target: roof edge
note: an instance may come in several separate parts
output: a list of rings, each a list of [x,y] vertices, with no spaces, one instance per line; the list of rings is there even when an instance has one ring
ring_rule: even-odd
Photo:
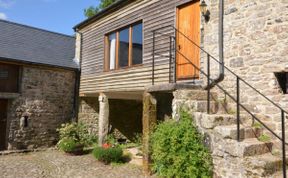
[[[26,64],[35,65],[48,67],[55,68],[63,69],[67,70],[76,71],[80,70],[79,66],[74,68],[75,67],[71,67],[56,65],[50,64],[40,63],[27,61],[16,59],[6,58],[0,57],[0,62],[12,62]]]
[[[52,33],[53,34],[62,36],[75,39],[76,38],[72,35],[69,35],[57,32],[51,31],[44,29],[40,28],[27,25],[23,24],[10,21],[6,20],[0,19],[0,22],[2,22],[10,24],[24,27],[37,30],[49,33]]]
[[[73,27],[74,31],[77,31],[94,22],[101,18],[110,13],[114,10],[116,10],[130,3],[136,1],[134,0],[119,0],[109,6],[103,9],[99,12],[97,13],[93,16],[85,20],[78,24]]]

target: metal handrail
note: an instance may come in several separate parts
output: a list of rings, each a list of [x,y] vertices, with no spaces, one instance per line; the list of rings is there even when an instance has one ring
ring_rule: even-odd
[[[251,88],[252,89],[263,97],[276,107],[281,110],[283,110],[287,115],[288,113],[288,111],[285,110],[280,106],[263,94],[258,90],[255,88],[250,84],[239,76],[234,72],[226,66],[224,64],[224,68],[236,77],[238,77],[240,81],[241,81]],[[152,32],[157,34],[164,35],[163,33],[157,32],[160,30],[169,27],[173,28],[176,31],[183,36],[194,45],[197,47],[212,58],[214,61],[220,64],[221,64],[219,60],[218,60],[204,49],[204,48],[201,47],[193,41],[183,33],[173,26],[172,25],[169,25],[162,27],[152,31]],[[167,36],[169,35],[164,34]]]
[[[236,114],[237,118],[237,140],[240,141],[240,107],[246,111],[251,117],[257,121],[262,125],[269,131],[277,138],[282,142],[282,165],[283,177],[286,178],[286,155],[285,144],[286,146],[285,137],[285,114],[288,114],[283,108],[274,102],[255,88],[223,64],[224,69],[228,70],[231,73],[236,77],[236,91],[237,95],[235,99],[230,93],[217,83],[214,83],[214,86],[217,86],[221,90],[235,102],[237,103],[236,110],[237,110]],[[163,36],[166,36],[170,38],[170,42],[169,51],[170,51],[169,58],[169,82],[171,82],[170,77],[171,79],[171,75],[172,49],[172,40],[174,39],[175,46],[174,73],[174,78],[173,82],[176,83],[176,53],[180,54],[184,59],[207,78],[207,82],[208,86],[214,81],[210,77],[210,57],[215,61],[220,64],[219,60],[212,56],[205,50],[194,42],[188,37],[172,25],[168,25],[155,30],[153,30],[153,54],[152,63],[154,66],[155,62],[154,52],[155,50],[155,34],[159,34]],[[259,94],[276,107],[281,110],[281,125],[282,135],[281,137],[266,125],[248,109],[244,105],[240,103],[240,80],[249,87]],[[202,70],[194,64],[184,55],[176,48],[176,38],[178,33],[182,35],[193,44],[205,53],[207,54],[207,67],[208,75]],[[172,27],[175,31],[175,37],[173,36],[158,32],[159,30],[170,27],[168,28]],[[207,113],[210,113],[210,86],[207,89]],[[154,71],[152,71],[152,83],[154,86]]]

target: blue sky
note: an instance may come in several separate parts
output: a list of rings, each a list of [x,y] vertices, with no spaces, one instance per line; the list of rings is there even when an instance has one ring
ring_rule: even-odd
[[[6,19],[6,20],[23,24],[40,28],[56,32],[72,35],[74,34],[72,27],[85,19],[83,9],[92,5],[96,6],[100,2],[97,0],[0,0],[0,19]]]

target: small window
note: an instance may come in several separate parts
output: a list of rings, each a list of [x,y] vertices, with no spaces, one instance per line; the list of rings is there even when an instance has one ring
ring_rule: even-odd
[[[105,36],[105,70],[110,70],[122,68],[131,67],[134,65],[142,64],[143,62],[143,32],[142,23],[137,23],[121,29],[109,34]]]
[[[142,24],[138,24],[132,27],[132,47],[133,45],[132,54],[132,65],[141,64],[143,59],[142,58],[142,51],[143,45],[142,39],[143,41],[142,30]]]
[[[277,79],[279,85],[283,93],[286,94],[288,93],[288,72],[276,72],[275,75]]]

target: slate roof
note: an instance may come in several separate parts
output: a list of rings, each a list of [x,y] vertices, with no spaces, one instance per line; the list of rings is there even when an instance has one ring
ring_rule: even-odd
[[[0,60],[13,61],[35,64],[41,64],[50,66],[67,68],[74,69],[78,68],[78,66],[74,60],[75,52],[75,38],[71,36],[65,35],[44,30],[16,23],[3,20],[0,20]]]

